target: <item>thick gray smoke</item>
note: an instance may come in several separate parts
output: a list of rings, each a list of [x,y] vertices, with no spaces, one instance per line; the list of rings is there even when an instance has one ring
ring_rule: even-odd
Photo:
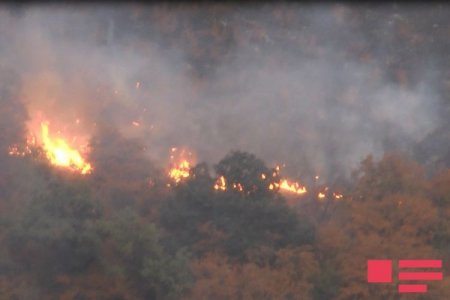
[[[357,22],[355,8],[340,6],[308,7],[228,8],[215,10],[211,18],[207,7],[198,9],[194,19],[192,8],[124,7],[64,7],[25,7],[16,12],[7,7],[0,10],[0,39],[1,63],[21,75],[21,98],[32,116],[37,109],[55,122],[62,123],[82,119],[86,133],[92,135],[99,123],[118,127],[125,136],[138,138],[145,142],[150,156],[161,161],[166,159],[172,146],[185,146],[195,152],[199,160],[215,162],[230,150],[250,151],[271,163],[285,163],[292,176],[319,174],[327,177],[348,173],[362,158],[371,153],[377,156],[390,149],[407,149],[411,144],[421,140],[439,125],[439,95],[436,91],[435,80],[439,73],[438,63],[431,57],[424,58],[412,81],[405,82],[400,71],[395,80],[387,75],[391,66],[385,54],[394,39],[394,29],[406,22],[395,14],[381,14],[385,18],[377,22],[383,38],[376,40],[356,24],[365,24],[364,19]],[[196,35],[209,30],[220,35],[226,32],[231,37],[227,47],[199,43]],[[213,20],[201,30],[176,33],[184,28],[179,24],[186,15],[199,24],[207,17]],[[208,56],[216,57],[201,77],[195,70]],[[169,43],[171,35],[177,34],[190,42]],[[170,28],[174,26],[181,29],[165,33],[154,28]],[[398,56],[408,55],[408,48],[401,50]],[[191,53],[197,53],[198,59],[193,61]]]

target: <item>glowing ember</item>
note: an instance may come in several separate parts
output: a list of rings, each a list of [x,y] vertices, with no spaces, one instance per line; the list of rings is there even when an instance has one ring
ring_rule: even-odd
[[[214,186],[214,189],[217,190],[225,191],[226,189],[226,181],[224,177],[222,176],[220,176],[217,180]]]
[[[343,195],[342,194],[334,193],[333,193],[334,198],[337,200],[339,200],[343,198]]]
[[[182,160],[179,164],[172,167],[169,172],[169,177],[176,183],[178,183],[184,179],[189,177],[190,175],[190,167],[191,169],[190,163],[186,160]]]
[[[90,164],[83,158],[78,150],[72,148],[68,144],[64,139],[60,138],[54,138],[50,137],[49,133],[48,122],[41,122],[41,133],[42,145],[47,157],[51,164],[62,167],[65,167],[73,170],[78,171],[82,174],[87,174],[91,172],[92,168]]]
[[[302,186],[296,182],[292,182],[287,179],[282,179],[278,182],[273,182],[268,185],[268,190],[278,190],[283,192],[287,192],[294,193],[299,195],[307,193],[306,187]],[[216,181],[214,187],[215,190],[219,190],[223,191],[227,190],[227,184],[226,179],[221,175]],[[237,182],[238,183],[230,183],[230,187],[241,192],[244,192],[244,188],[242,184]],[[278,176],[279,167],[278,165],[273,173],[273,177]],[[263,172],[261,175],[261,180],[265,180],[267,177]]]
[[[26,144],[25,147],[24,147],[17,145],[16,144],[8,147],[8,154],[12,156],[24,156],[32,153],[32,147],[35,146],[36,142],[34,136],[30,135],[29,134],[26,140]]]
[[[224,176],[220,176],[216,181],[214,185],[214,189],[217,190],[222,191],[226,191],[227,189],[227,184],[226,180]],[[243,193],[244,189],[244,188],[241,183],[234,183],[230,185],[232,188],[233,189]]]
[[[274,181],[273,179],[268,183],[267,190],[277,191],[296,194],[297,195],[303,195],[307,193],[307,188],[298,182],[292,181],[286,178],[282,178]],[[185,159],[179,160],[180,162],[173,165],[169,172],[169,176],[176,184],[189,177],[190,175],[191,163]],[[216,180],[213,186],[213,190],[220,191],[235,190],[241,192],[245,192],[246,190],[242,184],[238,182],[228,182],[224,176],[219,176]],[[174,146],[171,150],[170,160],[174,161],[176,157],[188,155],[192,157],[192,152],[186,152],[175,147]],[[323,191],[318,193],[317,198],[321,200],[326,198],[326,194],[329,188],[325,187]],[[279,179],[280,166],[276,166],[272,172],[272,176]],[[267,175],[261,172],[260,177],[261,181],[270,180]],[[332,193],[335,200],[343,199],[343,195],[336,193]],[[316,175],[314,179],[318,180],[320,176]],[[172,186],[171,184],[167,184],[168,188]]]
[[[241,192],[243,191],[243,186],[239,183],[235,184],[237,183],[233,183],[233,189],[236,189]]]
[[[12,156],[24,156],[28,153],[25,151],[23,151],[19,149],[19,146],[15,145],[8,147],[8,154]]]

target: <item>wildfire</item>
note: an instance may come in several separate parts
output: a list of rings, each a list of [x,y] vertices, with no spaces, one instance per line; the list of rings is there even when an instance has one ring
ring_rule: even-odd
[[[297,182],[293,182],[287,179],[283,178],[276,182],[269,183],[268,190],[274,190],[276,189],[282,192],[286,192],[293,193],[298,195],[302,195],[308,192],[306,187],[301,185]],[[184,159],[179,162],[180,163],[173,164],[168,173],[169,177],[177,184],[190,176],[190,171],[191,165],[188,160]],[[218,191],[225,191],[229,188],[242,192],[244,192],[244,186],[240,183],[237,182],[228,184],[226,178],[223,176],[219,176],[215,182],[213,188]],[[175,155],[178,150],[175,146],[171,150],[171,160],[175,160]],[[272,174],[273,177],[277,177],[280,170],[280,166],[276,166]],[[263,173],[260,175],[261,180],[266,180],[267,175]],[[172,185],[168,184],[166,185],[169,187]]]
[[[8,148],[8,154],[12,156],[24,156],[30,153],[29,149],[27,147],[25,150],[21,150],[19,146],[17,145],[13,145]]]
[[[286,179],[282,179],[279,183],[272,183],[269,185],[269,189],[272,190],[276,188],[277,188],[282,191],[290,192],[295,193],[301,195],[301,194],[305,194],[307,191],[306,187],[302,186],[300,186],[300,184],[296,182],[290,182],[290,181]]]
[[[244,190],[242,185],[239,183],[233,183],[233,189],[237,189],[238,191],[243,192],[243,190]]]
[[[220,176],[217,180],[214,186],[214,189],[217,190],[225,191],[226,189],[226,181],[224,177],[225,176]]]
[[[192,156],[193,156],[191,152],[183,149],[179,152],[177,147],[172,147],[171,150],[170,161],[171,159],[171,166],[168,172],[169,178],[177,184],[184,180],[190,176],[190,170],[192,165],[190,161],[192,161]],[[189,160],[185,157],[188,156]]]
[[[279,186],[280,190],[291,192],[298,194],[303,194],[307,192],[306,188],[304,186],[300,186],[299,183],[295,182],[290,182],[286,179],[282,179],[280,182]]]
[[[85,174],[89,174],[93,169],[90,163],[86,161],[78,150],[70,145],[66,140],[60,137],[51,136],[49,132],[49,121],[40,122],[40,133],[37,135],[31,135],[27,139],[27,144],[25,150],[16,145],[10,146],[8,150],[10,155],[15,156],[24,156],[31,153],[32,146],[36,145],[36,138],[40,143],[50,163],[56,166],[63,167]],[[176,185],[185,180],[191,176],[191,170],[194,161],[192,152],[174,147],[170,149],[170,159],[171,163],[167,174],[172,183],[167,183],[167,187],[171,187],[173,183]],[[260,180],[265,181],[269,181],[266,189],[270,190],[284,192],[299,195],[303,195],[307,193],[307,188],[299,183],[286,178],[280,177],[280,166],[277,165],[272,171],[272,175],[265,173],[260,173]],[[246,192],[246,187],[238,182],[231,182],[230,184],[224,176],[219,176],[213,185],[213,189],[219,191],[226,191],[230,189],[242,192]],[[328,186],[325,190],[317,194],[317,199],[322,200],[326,198],[326,193]],[[339,193],[333,192],[332,197],[336,200],[343,199],[343,195]],[[140,126],[140,122],[132,121],[133,126]],[[75,142],[78,137],[74,137],[69,141]],[[320,177],[317,175],[313,178],[317,181]],[[76,125],[80,123],[80,119],[76,119]]]
[[[28,155],[32,153],[32,147],[35,146],[36,141],[35,140],[34,136],[30,135],[28,135],[26,140],[26,144],[25,147],[20,146],[16,144],[8,147],[8,154],[12,156],[20,156],[22,157]]]
[[[169,172],[169,177],[176,183],[178,183],[184,179],[189,177],[190,175],[190,167],[191,169],[190,163],[186,160],[182,160],[179,164],[172,167]]]
[[[338,193],[333,193],[334,198],[337,200],[339,200],[343,198],[343,195]]]
[[[269,189],[272,190],[276,188],[277,188],[281,191],[293,193],[300,195],[307,193],[307,191],[306,187],[302,186],[297,182],[291,182],[290,180],[283,178],[281,178],[279,182],[272,183],[269,185]],[[279,175],[280,170],[280,166],[277,165],[274,170],[272,175],[275,177]]]
[[[226,180],[224,176],[220,176],[216,181],[213,187],[214,187],[215,190],[222,191],[226,191],[227,189],[227,184]],[[244,192],[244,188],[242,184],[240,183],[234,183],[232,184],[231,185],[232,189],[234,189],[240,192]]]
[[[49,133],[49,126],[48,122],[41,122],[41,132],[42,146],[50,163],[56,166],[65,167],[73,170],[78,171],[82,174],[87,174],[92,171],[92,167],[81,155],[79,151],[69,146],[69,145],[64,139],[60,138],[52,138]]]

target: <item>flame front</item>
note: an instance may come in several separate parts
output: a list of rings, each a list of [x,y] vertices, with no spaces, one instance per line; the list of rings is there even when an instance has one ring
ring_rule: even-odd
[[[48,122],[41,122],[41,133],[42,145],[47,157],[51,164],[62,167],[70,168],[70,169],[78,171],[82,174],[89,174],[92,170],[92,166],[83,158],[78,150],[72,148],[68,144],[64,139],[60,138],[52,138],[49,133],[49,126]]]
[[[279,188],[282,190],[295,193],[298,194],[303,194],[307,192],[306,188],[304,186],[300,186],[297,182],[290,183],[287,179],[283,179],[280,183]]]
[[[186,160],[182,160],[179,164],[172,167],[169,171],[169,177],[176,183],[178,183],[184,179],[188,178],[190,175],[190,167],[191,169],[190,163]]]
[[[269,185],[269,189],[272,190],[276,188],[281,191],[293,193],[300,195],[307,193],[307,190],[305,186],[301,186],[298,182],[291,182],[290,180],[283,178],[281,178],[279,182],[274,182]],[[279,174],[280,170],[280,166],[278,164],[272,174],[274,178],[275,177]],[[265,176],[264,177],[262,176],[263,180]]]
[[[300,186],[300,184],[296,182],[291,182],[286,179],[282,179],[278,184],[277,182],[269,184],[269,190],[274,190],[272,189],[278,188],[279,190],[293,193],[301,195],[301,194],[305,194],[307,191],[306,187],[302,186]]]

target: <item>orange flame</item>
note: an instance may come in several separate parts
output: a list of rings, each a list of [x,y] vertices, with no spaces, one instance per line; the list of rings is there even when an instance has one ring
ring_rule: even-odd
[[[301,186],[298,182],[292,182],[287,179],[283,178],[278,182],[272,183],[269,185],[269,189],[272,190],[276,188],[277,188],[281,191],[289,192],[294,193],[300,195],[307,193],[307,190],[305,186]],[[273,177],[275,177],[279,174],[280,170],[280,166],[278,164],[273,172]]]
[[[216,190],[225,191],[227,190],[227,184],[226,180],[224,176],[220,176],[216,181],[214,185],[214,189]],[[230,186],[234,189],[239,191],[240,192],[244,192],[244,188],[242,184],[240,183],[234,183]]]
[[[170,169],[169,173],[169,177],[176,183],[178,183],[184,179],[189,177],[190,175],[190,164],[187,160],[183,160],[177,165],[176,165]]]
[[[269,184],[269,190],[273,190],[277,188],[282,191],[290,192],[295,193],[301,195],[301,194],[305,194],[307,191],[306,187],[302,186],[300,186],[300,184],[296,182],[290,182],[290,181],[286,179],[282,179],[278,184],[277,182]]]
[[[280,181],[280,183],[279,188],[282,190],[295,193],[298,194],[303,194],[307,192],[306,187],[298,185],[300,184],[296,182],[290,182],[286,179],[284,179]]]
[[[52,138],[49,134],[49,126],[48,122],[41,122],[41,131],[42,145],[48,159],[49,159],[50,163],[57,166],[64,167],[80,172],[82,174],[89,174],[92,170],[92,166],[83,158],[78,150],[71,148],[65,140],[61,138]]]
[[[226,185],[226,181],[224,177],[225,176],[220,176],[217,180],[214,186],[214,189],[217,190],[225,191],[227,189]]]
[[[190,171],[192,166],[193,156],[191,152],[185,149],[181,149],[179,152],[177,147],[172,147],[171,150],[170,160],[172,161],[171,166],[168,173],[169,178],[177,184],[191,176],[190,175]],[[186,158],[188,155],[188,159]]]
[[[233,189],[237,189],[238,191],[243,192],[243,190],[244,190],[242,185],[239,183],[233,183]]]
[[[337,200],[339,200],[343,198],[343,195],[338,193],[333,193],[334,198]]]

